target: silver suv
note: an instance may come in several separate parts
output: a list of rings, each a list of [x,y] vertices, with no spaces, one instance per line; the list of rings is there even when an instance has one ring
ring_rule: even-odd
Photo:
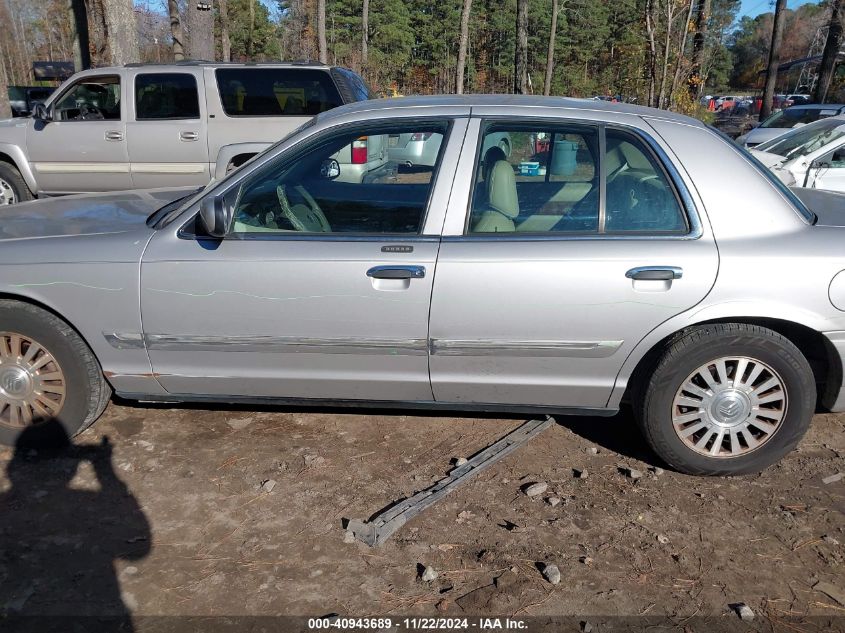
[[[214,175],[218,159],[224,159],[222,170],[240,164],[311,119],[315,115],[344,104],[370,98],[370,91],[361,77],[345,68],[299,63],[259,64],[223,64],[189,62],[165,65],[131,65],[78,72],[27,119],[0,121],[0,203],[11,204],[39,196],[155,187],[205,185]],[[359,181],[367,173],[382,166],[387,160],[384,138],[374,137],[357,141],[348,156],[340,155],[341,181]]]

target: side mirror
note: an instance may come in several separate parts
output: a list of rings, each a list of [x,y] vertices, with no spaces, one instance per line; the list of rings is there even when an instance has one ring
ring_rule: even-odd
[[[32,117],[36,120],[46,122],[52,120],[52,118],[46,106],[42,103],[36,103],[32,110]]]
[[[226,203],[222,195],[208,196],[203,199],[200,204],[200,210],[198,216],[198,220],[202,228],[207,235],[216,238],[223,238],[229,233],[233,218],[233,214],[232,210]]]
[[[340,166],[337,160],[333,159],[327,159],[322,162],[320,170],[320,174],[321,178],[331,180],[335,179],[340,176]]]

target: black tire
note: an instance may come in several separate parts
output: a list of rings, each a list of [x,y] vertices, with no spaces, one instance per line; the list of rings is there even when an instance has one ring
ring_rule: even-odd
[[[111,388],[105,380],[98,362],[90,348],[68,324],[53,314],[36,306],[24,302],[0,299],[0,333],[13,332],[33,339],[53,355],[64,374],[65,386],[65,399],[62,407],[54,418],[39,421],[28,427],[13,426],[0,420],[0,444],[11,446],[23,440],[21,436],[25,433],[27,446],[62,441],[56,435],[56,429],[68,438],[75,436],[93,424],[102,413],[110,400]],[[1,392],[0,403],[4,403]]]
[[[672,468],[692,475],[738,475],[758,472],[771,465],[793,450],[807,430],[815,409],[816,389],[813,373],[805,357],[794,344],[776,332],[759,326],[744,324],[713,324],[696,327],[674,338],[657,364],[647,383],[635,388],[634,408],[641,430],[652,449]],[[697,452],[683,442],[673,428],[672,411],[675,394],[690,374],[700,367],[720,358],[744,356],[761,361],[771,367],[782,380],[787,402],[786,413],[771,437],[757,448],[734,457],[710,457]]]
[[[17,203],[28,201],[34,199],[34,196],[23,179],[19,171],[12,165],[8,163],[0,161],[0,180],[4,181],[11,189],[14,193]]]

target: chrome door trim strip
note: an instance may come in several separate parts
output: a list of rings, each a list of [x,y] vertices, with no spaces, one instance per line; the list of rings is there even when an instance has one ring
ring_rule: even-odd
[[[561,357],[604,358],[613,355],[623,344],[624,340],[598,341],[523,341],[487,339],[467,340],[432,339],[430,343],[430,351],[432,355],[451,356],[497,356],[520,357]]]
[[[332,354],[391,355],[401,356],[424,355],[428,353],[427,339],[391,339],[327,338],[260,336],[219,336],[123,333],[103,333],[106,339],[112,347],[119,349],[142,348],[169,351],[222,351],[264,353],[309,353]]]
[[[98,173],[102,174],[115,173],[130,173],[130,168],[128,163],[94,163],[72,162],[38,162],[32,164],[36,171],[43,174],[50,173]]]
[[[136,174],[200,174],[208,170],[207,163],[145,163],[135,162],[130,164],[130,172]]]

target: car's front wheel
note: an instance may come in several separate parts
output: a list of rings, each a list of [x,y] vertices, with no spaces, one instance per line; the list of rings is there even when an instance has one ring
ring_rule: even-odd
[[[757,472],[777,461],[793,449],[807,430],[815,408],[816,392],[813,373],[806,359],[793,343],[771,329],[745,324],[714,324],[694,328],[674,340],[663,355],[635,404],[640,425],[649,444],[662,459],[679,471],[700,475],[731,475]]]
[[[44,441],[52,441],[56,439],[53,429],[57,422],[68,438],[76,435],[96,420],[107,405],[111,391],[103,377],[99,364],[88,346],[69,325],[51,313],[31,304],[12,300],[0,300],[0,443],[14,446],[26,428],[29,440],[36,444],[40,428],[44,429]]]
[[[0,162],[0,205],[8,205],[15,204],[33,199],[33,194],[29,189],[19,171],[13,166],[4,162]]]

